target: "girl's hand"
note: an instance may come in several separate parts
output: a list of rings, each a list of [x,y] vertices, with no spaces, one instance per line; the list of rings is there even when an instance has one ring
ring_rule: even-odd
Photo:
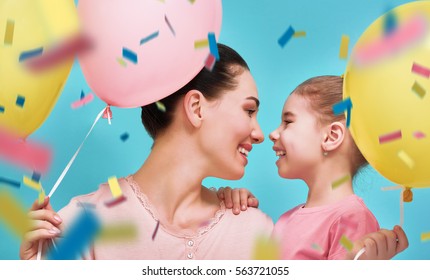
[[[253,207],[258,208],[259,202],[257,198],[248,190],[244,188],[239,188],[233,189],[229,187],[220,187],[217,192],[218,197],[220,200],[224,200],[226,208],[230,209],[233,208],[232,212],[237,215],[240,214],[241,210],[244,211],[249,207]]]
[[[357,259],[362,260],[388,260],[392,258],[397,254],[405,250],[408,246],[408,240],[406,234],[400,226],[396,226],[391,230],[381,229],[380,231],[369,234],[354,243],[353,250],[348,254],[347,259],[354,259],[355,256],[361,248],[365,248],[365,252]]]
[[[47,248],[47,244],[46,239],[54,238],[59,236],[61,232],[59,228],[62,221],[60,217],[54,211],[49,203],[49,197],[45,197],[45,199],[42,204],[39,204],[37,199],[33,204],[28,214],[29,218],[31,221],[31,225],[28,232],[24,235],[23,240],[20,246],[20,259],[25,260],[36,259],[38,251],[39,241],[44,241],[43,252],[46,252]]]

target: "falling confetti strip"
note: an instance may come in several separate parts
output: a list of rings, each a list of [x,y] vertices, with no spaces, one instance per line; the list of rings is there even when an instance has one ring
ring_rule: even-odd
[[[131,240],[136,238],[137,236],[137,231],[136,226],[130,223],[123,223],[121,224],[107,225],[103,227],[97,237],[96,237],[99,242],[109,242],[118,241]]]
[[[13,233],[17,235],[21,238],[29,230],[30,222],[28,218],[27,211],[21,202],[10,193],[4,190],[0,190],[0,222],[5,223],[8,228],[12,230]]]
[[[413,134],[415,138],[420,139],[425,138],[426,136],[423,132],[419,131],[415,131]]]
[[[251,259],[258,260],[277,260],[281,259],[281,256],[280,245],[278,241],[272,238],[265,236],[258,236],[255,241],[254,243],[253,254],[253,258]]]
[[[293,37],[297,38],[298,37],[304,37],[306,36],[306,32],[304,31],[296,31],[293,35]]]
[[[334,189],[338,187],[349,180],[351,180],[351,176],[352,175],[348,174],[346,175],[341,178],[337,180],[332,183],[332,189]]]
[[[94,97],[92,93],[88,94],[84,97],[79,100],[76,101],[71,104],[71,108],[74,109],[81,107],[93,101]]]
[[[347,115],[346,126],[348,127],[350,126],[351,116],[352,102],[350,98],[349,97],[344,100],[334,105],[333,106],[333,111],[335,115],[339,115],[347,111]]]
[[[216,59],[210,52],[208,55],[208,56],[205,61],[205,67],[207,70],[212,71],[215,65]]]
[[[215,57],[217,61],[220,59],[219,55],[218,48],[216,40],[215,35],[213,32],[209,32],[208,34],[208,38],[210,50],[210,53]]]
[[[157,224],[154,231],[152,237],[153,242],[155,238],[158,231],[159,226],[160,222],[158,221],[157,220]]]
[[[383,21],[384,27],[384,33],[386,36],[391,34],[396,30],[397,26],[397,17],[395,13],[391,11],[385,14]]]
[[[38,182],[33,181],[32,179],[24,175],[23,177],[23,181],[24,185],[25,185],[37,191],[40,191],[42,188],[41,184]]]
[[[123,133],[120,137],[120,139],[124,142],[129,138],[129,134],[125,132],[126,133]]]
[[[15,22],[12,20],[7,20],[5,32],[4,39],[4,44],[7,45],[12,45],[13,43],[14,32]]]
[[[379,136],[379,143],[382,144],[396,140],[400,139],[402,138],[402,134],[401,130],[400,130]]]
[[[173,28],[171,24],[166,15],[165,16],[165,21],[169,28],[171,32],[175,37],[176,35],[175,30]]]
[[[117,58],[117,62],[122,66],[125,67],[127,66],[127,64],[123,58]]]
[[[295,34],[295,30],[291,27],[293,26],[289,26],[289,27],[284,33],[278,40],[278,43],[283,49],[285,46],[293,36]]]
[[[5,107],[4,107],[0,105],[0,113],[4,113],[5,111]]]
[[[318,244],[314,243],[311,245],[312,249],[313,249],[317,251],[322,251],[322,249]]]
[[[209,40],[207,39],[202,39],[204,40],[199,40],[194,42],[194,48],[197,49],[207,47],[209,44]]]
[[[166,112],[166,108],[164,104],[162,102],[158,101],[156,103],[157,109],[163,112]]]
[[[347,59],[348,55],[349,41],[349,36],[346,35],[342,35],[341,40],[340,48],[339,53],[339,58],[342,59]]]
[[[5,184],[13,187],[20,188],[21,183],[17,181],[12,180],[2,177],[0,177],[0,185]]]
[[[123,48],[122,54],[123,58],[135,64],[137,64],[138,60],[137,54],[131,50],[126,48]]]
[[[24,107],[25,101],[25,97],[20,95],[18,95],[16,101],[16,105],[22,108]]]
[[[421,98],[422,98],[426,95],[426,91],[419,83],[415,81],[415,82],[412,87],[412,90]]]
[[[339,242],[347,251],[351,251],[353,247],[353,243],[344,235],[343,234]]]
[[[430,232],[425,232],[427,233],[421,233],[421,240],[422,242],[429,241],[430,241]]]
[[[430,69],[421,65],[418,64],[414,62],[412,66],[411,72],[412,71],[414,73],[422,76],[428,78],[430,77]]]
[[[108,178],[108,182],[112,195],[113,199],[110,200],[106,202],[105,203],[106,206],[111,207],[116,205],[126,200],[125,196],[123,196],[122,191],[120,187],[116,177],[114,176]]]
[[[156,38],[157,36],[158,38],[159,32],[160,31],[157,31],[144,38],[140,40],[140,45],[142,45]]]
[[[22,52],[19,57],[19,61],[21,62],[27,60],[27,59],[35,57],[41,55],[43,52],[43,48],[41,47],[33,50]]]
[[[410,169],[414,169],[413,168],[415,164],[414,162],[406,152],[402,150],[401,149],[398,153],[398,156]]]

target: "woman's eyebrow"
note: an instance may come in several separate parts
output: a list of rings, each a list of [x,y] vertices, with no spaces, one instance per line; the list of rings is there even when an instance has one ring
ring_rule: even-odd
[[[247,97],[246,99],[255,101],[257,106],[258,107],[259,107],[260,103],[259,99],[256,98],[252,96]]]

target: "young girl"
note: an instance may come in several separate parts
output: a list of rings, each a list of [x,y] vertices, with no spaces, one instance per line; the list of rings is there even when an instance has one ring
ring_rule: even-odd
[[[342,90],[343,78],[336,76],[321,76],[309,79],[298,86],[286,100],[281,116],[281,124],[269,135],[274,144],[273,149],[279,158],[276,163],[279,175],[284,178],[293,179],[302,179],[307,185],[309,190],[306,202],[284,213],[275,225],[273,236],[280,241],[283,259],[340,259],[351,258],[346,253],[352,249],[352,242],[358,240],[367,234],[380,230],[377,220],[359,197],[353,193],[352,179],[359,169],[367,163],[356,146],[346,125],[344,114],[334,115],[332,106],[342,101]],[[259,205],[254,198],[248,198],[248,192],[244,189],[232,191],[230,187],[219,191],[221,198],[225,198],[227,207],[232,207],[238,213],[238,203],[242,202],[242,210],[246,208],[245,204]],[[381,231],[373,234],[367,246],[371,248],[373,243],[379,244],[381,251],[388,250],[384,240],[376,241],[375,236],[390,234],[390,250],[395,239],[401,236],[401,243],[397,249],[403,250],[407,241],[402,230],[397,227],[392,231]],[[378,256],[368,253],[367,258],[378,258]]]

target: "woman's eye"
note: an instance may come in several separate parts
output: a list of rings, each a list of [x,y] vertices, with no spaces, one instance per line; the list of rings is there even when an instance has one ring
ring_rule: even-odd
[[[248,112],[249,117],[253,117],[251,116],[257,111],[255,110],[246,110],[247,114]]]

